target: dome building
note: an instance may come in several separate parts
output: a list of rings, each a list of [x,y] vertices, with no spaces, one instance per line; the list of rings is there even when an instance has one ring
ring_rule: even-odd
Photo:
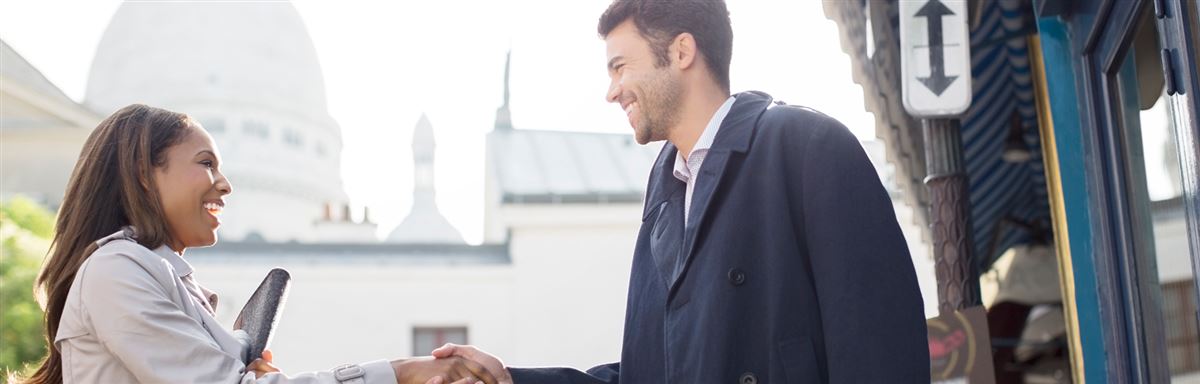
[[[340,173],[342,144],[339,126],[327,111],[322,71],[306,27],[292,4],[285,2],[199,2],[184,3],[128,2],[121,5],[103,35],[91,67],[84,103],[104,116],[130,103],[144,103],[190,114],[211,132],[224,157],[224,170],[234,187],[221,231],[226,240],[283,242],[376,241],[373,224],[351,220]]]

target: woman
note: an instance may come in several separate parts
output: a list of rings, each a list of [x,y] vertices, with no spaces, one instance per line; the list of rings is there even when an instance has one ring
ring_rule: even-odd
[[[244,346],[214,320],[216,296],[197,284],[190,265],[182,258],[186,248],[214,245],[225,198],[233,188],[220,170],[221,156],[209,134],[187,115],[142,105],[130,105],[109,116],[90,135],[71,176],[59,213],[49,255],[36,283],[45,309],[49,354],[28,382],[32,383],[219,382],[316,383],[437,383],[444,379],[474,382],[476,377],[495,384],[493,376],[471,361],[425,358],[377,361],[288,377],[273,369],[268,352],[247,367],[240,357]]]

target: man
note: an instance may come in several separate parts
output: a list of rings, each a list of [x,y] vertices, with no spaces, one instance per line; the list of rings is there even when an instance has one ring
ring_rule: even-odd
[[[462,356],[492,368],[502,382],[531,383],[929,383],[930,375],[923,307],[912,263],[889,198],[857,139],[836,120],[809,109],[784,105],[762,92],[729,93],[729,69],[733,34],[725,4],[719,0],[615,0],[600,19],[599,32],[607,44],[608,71],[612,81],[606,99],[623,107],[639,143],[667,140],[651,172],[630,282],[621,361],[583,371],[565,368],[504,368],[498,359],[469,346],[447,345],[433,352],[436,357]],[[786,49],[804,49],[798,43]]]

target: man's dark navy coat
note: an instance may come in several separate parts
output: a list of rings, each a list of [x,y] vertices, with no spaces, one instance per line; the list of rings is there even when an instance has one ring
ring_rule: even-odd
[[[766,93],[738,93],[700,170],[686,227],[683,218],[685,184],[672,175],[677,149],[667,142],[652,169],[632,267],[621,362],[591,368],[587,373],[568,368],[511,368],[516,384],[537,383],[930,383],[929,363],[923,305],[907,246],[895,217],[892,202],[857,139],[839,122],[813,110],[774,103]]]

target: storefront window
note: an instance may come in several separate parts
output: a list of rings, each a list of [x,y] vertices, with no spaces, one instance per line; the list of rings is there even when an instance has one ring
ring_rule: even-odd
[[[1152,107],[1140,113],[1142,154],[1147,194],[1153,234],[1154,251],[1159,283],[1162,287],[1162,304],[1165,335],[1169,364],[1173,375],[1192,373],[1200,375],[1200,341],[1197,337],[1196,310],[1196,300],[1193,285],[1194,276],[1190,258],[1182,194],[1181,174],[1173,121],[1168,113],[1169,105],[1165,97],[1160,97]]]
[[[1134,257],[1145,262],[1144,270],[1155,274],[1139,274],[1143,289],[1154,287],[1148,283],[1155,278],[1157,287],[1142,307],[1151,311],[1158,306],[1162,324],[1161,347],[1165,351],[1173,383],[1183,379],[1200,379],[1200,342],[1197,338],[1196,301],[1193,286],[1194,279],[1182,193],[1182,184],[1174,120],[1170,102],[1165,93],[1158,33],[1149,11],[1142,18],[1127,59],[1116,77],[1122,113],[1120,138],[1124,140],[1124,165],[1126,169],[1126,190],[1129,201],[1128,217],[1133,228]],[[1155,316],[1147,316],[1146,321],[1155,321]]]

